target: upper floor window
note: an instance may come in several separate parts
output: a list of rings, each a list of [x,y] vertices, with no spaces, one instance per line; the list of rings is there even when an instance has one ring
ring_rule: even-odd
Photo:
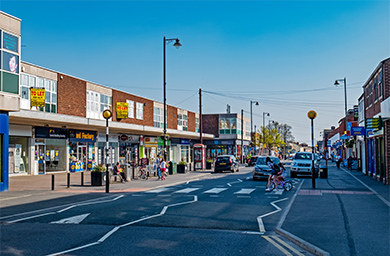
[[[136,117],[137,119],[141,119],[142,121],[143,117],[143,108],[144,104],[142,103],[137,102],[136,105]]]
[[[178,119],[177,117],[178,125],[178,130],[188,131],[188,116],[185,114],[178,114]]]
[[[200,130],[200,119],[196,117],[195,120],[195,132],[199,132]]]
[[[154,107],[154,115],[153,119],[154,127],[163,128],[164,128],[164,117],[163,108]]]
[[[219,123],[219,133],[222,134],[240,134],[241,131],[237,131],[237,119],[235,118],[220,118]]]
[[[29,103],[30,99],[30,88],[40,88],[45,89],[45,108],[42,107],[38,110],[42,111],[47,112],[57,113],[57,82],[52,80],[47,79],[26,74],[21,74],[20,85],[20,89],[21,99],[27,102],[21,102],[21,107],[26,109],[30,109]]]
[[[250,137],[251,136],[250,131],[251,130],[250,123],[249,122],[245,122],[245,136]]]
[[[126,103],[128,103],[128,118],[134,118],[134,101],[128,100],[126,100]]]
[[[104,119],[102,115],[102,112],[107,109],[112,109],[112,97],[107,95],[102,94],[93,91],[87,90],[87,118]]]

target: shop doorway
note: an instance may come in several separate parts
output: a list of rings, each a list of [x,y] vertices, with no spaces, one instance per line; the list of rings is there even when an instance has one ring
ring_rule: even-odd
[[[43,144],[36,144],[35,147],[35,160],[38,161],[38,174],[44,174],[46,173],[45,154],[46,150],[45,149],[45,145]]]
[[[77,159],[83,163],[84,165],[84,169],[88,169],[86,168],[87,166],[87,145],[78,145],[77,150]]]

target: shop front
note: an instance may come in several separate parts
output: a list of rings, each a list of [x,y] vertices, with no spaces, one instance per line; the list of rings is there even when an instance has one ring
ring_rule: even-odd
[[[172,138],[171,142],[170,159],[178,163],[181,161],[183,161],[187,163],[191,163],[190,152],[190,139],[186,139]]]
[[[118,134],[109,134],[108,139],[109,146],[108,153],[108,164],[112,166],[119,160],[119,151]],[[97,149],[97,155],[96,164],[105,164],[106,141],[106,134],[102,132],[99,132],[98,135],[97,140],[98,144]]]
[[[157,154],[160,154],[162,157],[161,150],[161,145],[159,145],[159,142],[158,137],[144,137],[143,140],[143,147],[141,144],[140,149],[140,159],[148,159],[146,164],[150,164],[154,163],[155,159],[157,158]]]
[[[9,144],[8,145],[9,140],[9,128],[8,121],[9,123],[8,114],[2,113],[0,111],[0,191],[7,191],[9,186],[8,164],[8,153],[7,155]]]
[[[32,174],[45,174],[46,172],[50,172],[67,171],[67,137],[67,130],[65,129],[44,127],[35,127],[35,138],[33,141],[34,145],[32,151],[34,152],[33,161]]]
[[[121,164],[128,163],[137,162],[139,158],[138,154],[138,150],[140,142],[140,136],[138,135],[120,134],[118,135],[119,139],[119,161]]]
[[[235,144],[235,140],[207,140],[203,142],[206,146],[206,159],[214,159],[219,155],[237,155],[237,150],[238,150]]]
[[[9,160],[9,175],[24,174],[29,174],[30,170],[30,158],[31,154],[30,153],[32,133],[32,126],[12,125],[12,123],[9,127],[9,152],[8,156]]]
[[[97,134],[95,131],[73,130],[69,130],[69,144],[68,148],[69,156],[69,171],[73,172],[74,171],[91,170],[95,163],[95,145]]]

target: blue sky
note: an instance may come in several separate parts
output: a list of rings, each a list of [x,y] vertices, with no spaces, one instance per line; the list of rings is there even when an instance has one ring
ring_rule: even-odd
[[[198,89],[203,89],[203,113],[224,113],[229,103],[232,112],[239,113],[244,109],[244,115],[250,118],[250,100],[259,100],[260,106],[253,105],[253,120],[257,127],[262,126],[262,112],[270,112],[265,124],[272,120],[291,125],[296,141],[311,143],[310,122],[306,113],[312,109],[318,113],[315,122],[315,138],[320,140],[320,131],[337,125],[338,120],[344,115],[344,88],[333,86],[335,79],[347,78],[348,108],[353,108],[362,92],[362,86],[379,63],[390,56],[390,2],[383,0],[357,1],[46,1],[15,1],[1,0],[0,10],[21,19],[22,23],[22,60],[44,67],[161,102],[163,101],[162,78],[163,37],[180,39],[183,46],[178,50],[171,45],[167,45],[167,103],[188,110],[199,112]]]

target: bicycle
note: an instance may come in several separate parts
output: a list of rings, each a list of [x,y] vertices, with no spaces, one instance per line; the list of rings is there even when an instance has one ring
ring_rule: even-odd
[[[141,179],[147,180],[148,178],[148,176],[144,166],[139,166],[138,168],[137,177]]]
[[[284,181],[277,181],[278,183],[278,188],[284,188],[284,190],[289,191],[293,188],[293,185],[291,181],[287,180],[282,180]],[[273,182],[271,182],[271,184],[269,188],[269,191],[273,191],[275,188],[275,183]]]

